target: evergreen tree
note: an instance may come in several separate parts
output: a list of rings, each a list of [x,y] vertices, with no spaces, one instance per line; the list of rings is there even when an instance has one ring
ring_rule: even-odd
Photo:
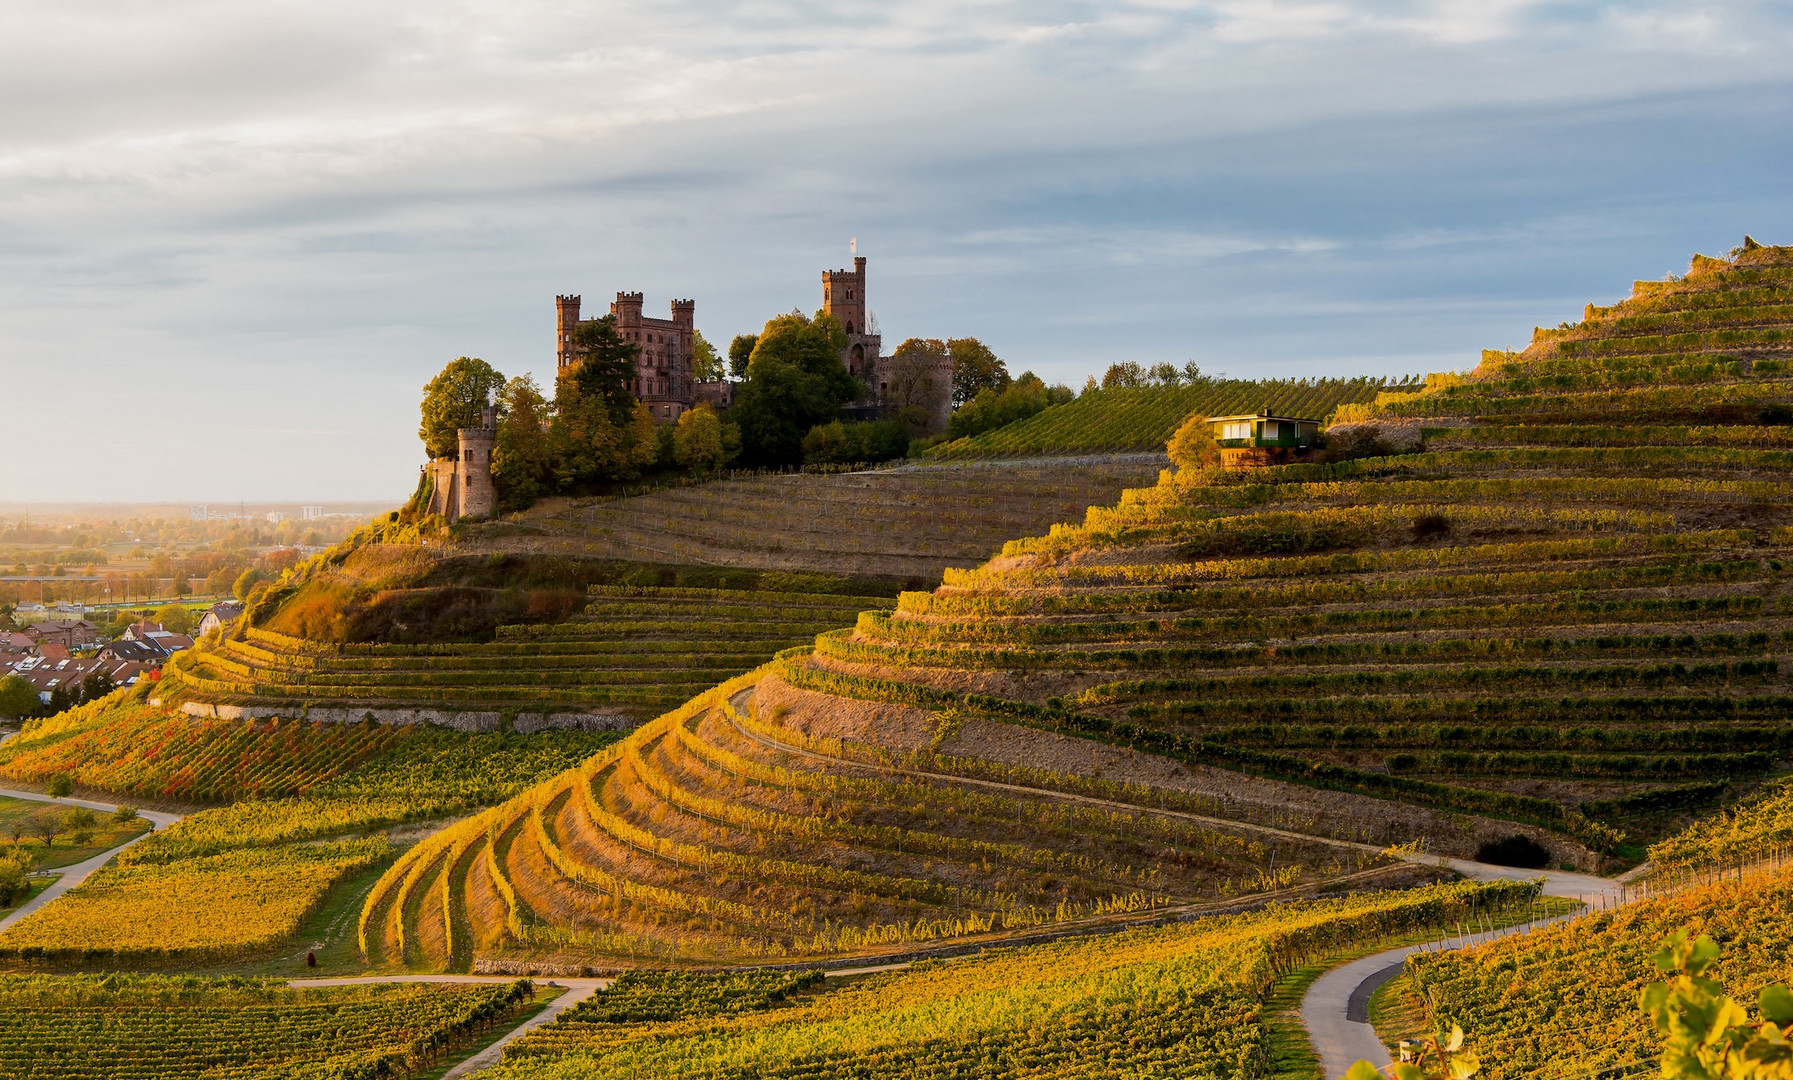
[[[580,397],[601,399],[606,405],[611,424],[620,427],[629,423],[636,399],[633,389],[641,346],[623,338],[617,329],[615,316],[608,315],[601,318],[580,322],[574,338],[579,358],[570,379],[563,378],[557,389],[557,406],[564,386],[571,381]]]

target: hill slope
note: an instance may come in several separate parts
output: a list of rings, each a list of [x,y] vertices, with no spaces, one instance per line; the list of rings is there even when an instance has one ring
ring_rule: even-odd
[[[1164,463],[1160,443],[1147,447],[1155,453],[1067,463],[1012,462],[954,467],[909,467],[833,475],[793,474],[725,480],[622,499],[545,504],[516,519],[471,528],[457,544],[465,552],[531,552],[659,563],[800,570],[906,578],[919,584],[935,582],[943,568],[975,566],[997,551],[1005,539],[1041,531],[1058,522],[1078,519],[1089,506],[1111,503],[1125,487],[1150,482]]]

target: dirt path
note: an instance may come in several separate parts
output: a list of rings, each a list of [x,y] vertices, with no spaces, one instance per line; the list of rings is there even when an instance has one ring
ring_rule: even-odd
[[[732,728],[742,736],[770,749],[789,754],[848,767],[885,772],[901,776],[921,777],[982,788],[1056,799],[1086,805],[1136,812],[1140,811],[1214,827],[1238,830],[1273,838],[1326,845],[1356,852],[1380,854],[1387,849],[1373,845],[1288,830],[1230,819],[1148,807],[1136,804],[1016,784],[872,764],[833,756],[768,739],[742,728],[731,720]],[[750,687],[736,694],[730,702],[737,712],[744,711],[743,704],[755,691]]]
[[[154,811],[140,811],[141,816],[150,821],[155,828],[111,849],[59,870],[60,876],[39,894],[0,920],[0,932],[21,920],[83,882],[120,852],[154,833],[181,820],[180,815]],[[115,804],[72,798],[56,798],[37,792],[0,788],[0,796],[67,806],[77,806],[108,813],[118,808]]]

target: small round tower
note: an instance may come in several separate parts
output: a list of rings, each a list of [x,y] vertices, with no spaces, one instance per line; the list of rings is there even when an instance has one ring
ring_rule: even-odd
[[[489,517],[496,511],[496,493],[491,470],[492,458],[496,437],[496,411],[491,405],[481,409],[481,422],[478,428],[461,428],[458,432],[458,459],[456,471],[460,487],[458,493],[458,517]]]

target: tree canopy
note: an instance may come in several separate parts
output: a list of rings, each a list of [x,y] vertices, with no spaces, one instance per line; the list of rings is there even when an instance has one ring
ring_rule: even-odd
[[[30,682],[22,676],[15,674],[9,674],[0,679],[0,716],[19,718],[29,716],[38,711],[41,703],[37,692]]]
[[[739,380],[746,378],[750,358],[758,340],[758,335],[750,334],[743,334],[734,336],[729,346],[728,355],[730,377]]]
[[[458,453],[458,429],[478,426],[481,408],[489,404],[491,394],[504,385],[504,377],[483,360],[462,356],[451,362],[424,387],[419,434],[431,459],[453,458]]]
[[[722,380],[726,372],[723,360],[714,346],[700,332],[693,330],[693,376],[696,382],[717,382]]]
[[[744,456],[756,465],[799,464],[803,459],[802,440],[811,428],[840,418],[842,405],[863,396],[864,388],[847,370],[840,358],[848,342],[840,324],[830,315],[820,311],[813,319],[797,311],[769,320],[753,346],[746,369],[747,378],[730,413],[741,429]]]
[[[963,405],[985,390],[1003,391],[1010,384],[1011,378],[1005,363],[976,337],[951,338],[946,342],[947,352],[953,362],[953,404],[955,408]]]
[[[525,509],[549,489],[553,462],[549,434],[549,406],[532,376],[515,376],[507,382],[499,397],[499,422],[491,466],[499,501],[506,510]]]

